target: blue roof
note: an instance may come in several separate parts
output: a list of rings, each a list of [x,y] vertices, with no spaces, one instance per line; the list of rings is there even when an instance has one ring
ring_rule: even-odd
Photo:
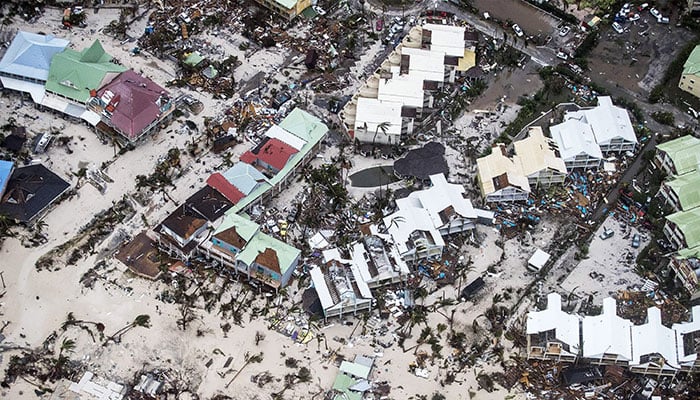
[[[0,62],[0,72],[45,81],[47,80],[51,61],[54,55],[64,50],[69,44],[68,40],[57,38],[51,35],[42,35],[23,31],[19,31],[5,54]]]
[[[0,160],[0,198],[4,191],[11,176],[13,168],[13,162],[9,161]]]
[[[228,182],[234,186],[246,196],[254,190],[258,184],[267,181],[266,177],[254,167],[246,163],[239,162],[222,174]]]

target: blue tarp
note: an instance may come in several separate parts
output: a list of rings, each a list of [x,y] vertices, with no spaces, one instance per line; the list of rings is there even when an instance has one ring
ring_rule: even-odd
[[[13,162],[8,161],[0,160],[0,196],[2,195],[10,179],[13,168]]]

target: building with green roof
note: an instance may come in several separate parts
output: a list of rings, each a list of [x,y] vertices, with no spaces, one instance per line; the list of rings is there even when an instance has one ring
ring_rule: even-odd
[[[300,168],[311,160],[320,147],[321,143],[328,133],[328,127],[319,119],[299,108],[295,108],[277,126],[292,136],[281,133],[277,137],[285,143],[289,143],[299,150],[290,156],[281,170],[261,184],[236,203],[229,213],[236,213],[250,210],[255,204],[262,204],[281,191],[293,179]],[[280,132],[271,128],[266,134],[269,137]]]
[[[700,171],[696,170],[685,174],[665,180],[660,191],[667,203],[677,211],[689,210],[700,205]]]
[[[350,388],[358,383],[358,381],[352,377],[344,374],[340,372],[336,377],[332,388],[335,393],[334,400],[363,400],[363,393],[351,390]]]
[[[304,10],[312,5],[312,0],[254,0],[259,4],[281,17],[289,21],[301,14]]]
[[[696,97],[700,97],[700,44],[693,49],[693,50],[686,61],[684,65],[683,71],[678,85],[680,89],[689,93]]]
[[[275,238],[260,231],[259,226],[244,215],[232,214],[227,214],[215,229],[210,240],[199,246],[206,255],[219,261],[222,266],[230,268],[235,272],[244,275],[249,279],[257,280],[275,289],[283,287],[288,283],[298,263],[301,251]]]
[[[666,217],[667,222],[663,230],[667,239],[679,250],[683,249],[694,248],[700,246],[700,206],[689,210],[677,212]]]
[[[700,152],[700,139],[694,137],[690,135],[686,135],[663,143],[656,146],[657,152],[655,159],[655,164],[665,170],[668,175],[682,175],[697,169]]]
[[[119,75],[128,69],[112,62],[112,56],[105,52],[99,40],[95,40],[91,46],[80,51],[76,51],[68,48],[61,52],[54,55],[51,61],[46,87],[46,91],[64,98],[83,104],[91,98],[91,91],[96,91]]]

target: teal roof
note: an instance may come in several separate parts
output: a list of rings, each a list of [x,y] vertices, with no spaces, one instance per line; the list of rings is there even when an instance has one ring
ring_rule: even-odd
[[[357,383],[357,381],[351,377],[345,374],[339,373],[336,378],[333,385],[333,390],[341,392],[335,396],[333,400],[362,400],[362,393],[351,391],[349,388]]]
[[[669,156],[673,162],[676,169],[677,175],[682,175],[697,168],[698,160],[700,153],[700,140],[690,135],[686,135],[661,144],[657,145],[657,149],[661,150]]]
[[[700,171],[696,170],[676,177],[673,179],[667,181],[665,184],[671,187],[680,200],[680,204],[683,210],[689,210],[698,206],[700,206]]]
[[[0,160],[0,199],[9,181],[13,171],[14,167],[14,163],[10,161]]]
[[[283,129],[306,141],[301,150],[291,156],[282,170],[281,170],[265,184],[261,184],[252,192],[242,199],[229,210],[228,213],[236,213],[244,209],[252,203],[273,186],[281,181],[298,165],[317,143],[319,143],[328,131],[328,127],[319,119],[304,111],[295,107],[279,125]]]
[[[687,74],[698,75],[700,72],[700,45],[697,45],[693,50],[686,61],[683,68],[683,75]]]
[[[267,178],[259,171],[254,167],[249,164],[243,162],[239,162],[226,171],[222,173],[226,180],[234,186],[245,195],[248,195],[252,191],[260,184],[267,182]]]
[[[371,368],[369,366],[361,364],[355,362],[343,361],[340,366],[340,372],[353,376],[357,378],[367,379],[370,373]]]
[[[205,59],[198,53],[200,52],[195,51],[186,56],[184,60],[184,63],[191,66],[195,66],[202,62]]]
[[[684,259],[695,258],[700,258],[700,246],[697,246],[693,248],[688,248],[682,249],[678,251],[678,258]]]
[[[238,234],[247,242],[251,240],[259,228],[258,224],[238,214],[227,214],[224,218],[221,224],[214,232],[213,235],[216,235],[233,227],[235,227]]]
[[[95,40],[91,46],[79,52],[71,49],[67,49],[54,55],[50,67],[46,86],[47,90],[58,94],[81,103],[87,102],[90,97],[90,90],[97,90],[122,72],[128,70],[125,67],[112,63],[112,57],[104,51],[99,41]]]
[[[692,248],[700,246],[700,207],[697,207],[690,210],[677,212],[666,217],[668,221],[673,222],[684,235],[687,248]]]
[[[274,250],[277,256],[281,276],[284,275],[295,259],[302,253],[297,249],[281,241],[263,233],[259,232],[246,244],[244,249],[239,253],[237,259],[249,266],[254,262],[258,255],[264,252],[268,249]]]

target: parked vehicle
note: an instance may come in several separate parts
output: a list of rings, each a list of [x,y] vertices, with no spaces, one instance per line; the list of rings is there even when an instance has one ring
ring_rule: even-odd
[[[629,15],[628,21],[632,22],[636,21],[640,19],[640,15],[637,13],[635,13],[630,16]]]
[[[383,30],[384,22],[382,18],[376,20],[376,29],[377,31],[381,31]]]
[[[563,60],[568,60],[569,56],[565,53],[562,51],[558,51],[556,55],[556,57],[557,57]]]
[[[518,24],[514,24],[512,27],[515,33],[518,37],[520,37],[524,36],[524,32],[522,30],[519,26]]]
[[[656,8],[651,8],[650,11],[651,14],[654,18],[659,19],[657,18],[662,17],[662,15]]]
[[[563,37],[567,35],[571,30],[571,27],[569,26],[564,26],[559,32],[559,36]]]
[[[634,248],[638,248],[640,245],[640,236],[639,234],[635,234],[633,237],[631,246]]]
[[[624,32],[624,28],[623,27],[620,23],[617,22],[613,22],[612,27],[615,31],[621,34]]]
[[[657,22],[661,24],[669,24],[670,21],[668,17],[661,16],[657,18]]]
[[[614,231],[605,227],[604,226],[603,231],[599,236],[602,240],[606,240],[614,235]]]
[[[649,7],[649,3],[645,3],[641,4],[638,8],[638,11],[642,11]]]

